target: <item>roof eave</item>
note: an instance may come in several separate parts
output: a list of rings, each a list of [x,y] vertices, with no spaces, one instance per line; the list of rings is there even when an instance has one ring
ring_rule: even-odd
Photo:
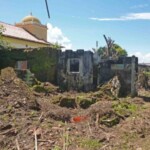
[[[32,42],[37,43],[48,45],[53,45],[51,43],[43,41],[43,42],[31,40],[23,38],[13,36],[9,35],[3,34],[3,36],[8,37],[14,38],[17,39],[24,40]]]

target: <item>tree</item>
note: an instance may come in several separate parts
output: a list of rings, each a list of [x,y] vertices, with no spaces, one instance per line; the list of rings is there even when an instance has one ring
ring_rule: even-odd
[[[115,59],[116,58],[120,57],[121,56],[127,56],[127,51],[117,44],[113,42],[116,42],[109,37],[108,38],[104,35],[103,35],[107,45],[104,47],[99,47],[98,52],[98,54],[102,57],[100,58],[107,59],[105,58],[110,58],[110,57]]]
[[[3,46],[2,34],[3,32],[3,27],[4,26],[0,25],[0,50]]]
[[[112,54],[112,48],[115,41],[113,40],[109,37],[107,38],[104,34],[103,36],[106,42],[107,46],[106,48],[105,46],[105,50],[107,57],[108,57],[112,55],[111,52]]]
[[[116,52],[118,56],[127,56],[127,54],[128,56],[127,51],[117,44],[113,44],[113,47],[112,47]]]
[[[3,36],[2,35],[5,30],[5,29],[1,24],[0,27],[0,50],[7,50],[5,49],[10,50],[11,49],[11,45],[10,47],[9,43],[7,43],[7,42],[3,40]]]
[[[102,58],[104,59],[110,57],[114,58],[122,56],[127,56],[127,54],[128,56],[127,51],[117,44],[113,44],[112,48],[111,49],[110,51],[109,49],[109,56],[107,52],[108,49],[105,47],[99,47],[98,49],[98,53],[101,57]]]
[[[52,47],[54,49],[59,50],[64,47],[60,45],[62,44],[60,44],[57,42],[53,44]]]

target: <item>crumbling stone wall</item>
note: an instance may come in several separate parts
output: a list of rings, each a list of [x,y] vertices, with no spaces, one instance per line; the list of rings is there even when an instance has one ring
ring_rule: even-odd
[[[104,84],[105,83],[115,76],[118,76],[120,83],[121,84],[119,92],[119,96],[124,96],[131,95],[131,92],[132,82],[134,82],[136,81],[132,81],[132,71],[134,72],[136,78],[137,78],[138,66],[138,60],[139,59],[135,58],[135,70],[132,70],[132,62],[133,57],[121,57],[117,60],[109,60],[101,61],[99,64],[98,69],[98,73],[97,84],[100,85]],[[133,79],[135,80],[137,79]],[[136,83],[132,83],[134,84]]]
[[[47,81],[53,83],[58,84],[62,90],[67,90],[88,91],[92,90],[98,86],[100,86],[104,83],[108,81],[112,78],[117,75],[119,80],[121,84],[120,91],[120,96],[125,96],[131,94],[135,83],[135,78],[138,68],[138,62],[137,58],[131,57],[122,57],[117,60],[100,60],[96,57],[94,57],[92,52],[90,51],[79,50],[75,51],[69,50],[62,52],[58,50],[50,48],[42,48],[38,49],[34,49],[26,51],[22,50],[1,51],[1,61],[0,68],[2,68],[10,66],[15,68],[16,61],[27,61],[28,67],[38,80],[45,82]]]
[[[35,77],[39,80],[44,82],[48,81],[54,83],[58,82],[57,81],[57,69],[58,59],[60,51],[55,49],[49,48],[37,48],[35,49],[28,50],[20,49],[12,49],[11,51],[7,50],[1,52],[3,56],[1,60],[0,69],[4,68],[9,66],[10,67],[16,68],[16,65],[17,61],[27,61],[27,68],[30,69],[31,72],[34,73]]]
[[[110,80],[110,79],[114,77],[112,76],[115,76],[115,72],[113,71],[112,71],[111,67],[112,61],[106,61],[108,60],[100,62],[98,66],[97,65],[98,70],[97,83],[97,85],[101,85],[106,82]]]
[[[58,68],[58,83],[62,89],[67,90],[74,90],[81,91],[79,90],[85,91],[89,91],[93,89],[93,53],[90,51],[79,50],[75,51],[70,50],[66,50],[66,51],[61,53],[59,57]]]

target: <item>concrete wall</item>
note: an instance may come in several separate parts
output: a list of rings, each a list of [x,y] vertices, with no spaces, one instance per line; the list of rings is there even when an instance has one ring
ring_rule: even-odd
[[[137,78],[138,66],[138,59],[134,57],[121,57],[117,60],[109,60],[101,61],[99,64],[98,68],[97,83],[99,85],[101,85],[110,80],[113,76],[117,75],[118,76],[121,83],[121,87],[119,92],[120,94],[120,96],[124,96],[131,95],[132,91],[132,87],[135,88],[135,82]],[[133,62],[133,59],[135,59],[135,62]],[[133,65],[135,66],[133,69]]]
[[[1,51],[1,61],[0,68],[9,67],[7,66],[15,67],[17,61],[27,61],[27,66],[35,76],[39,80],[44,82],[48,81],[59,85],[61,89],[66,90],[88,91],[92,90],[98,86],[100,86],[104,83],[108,81],[116,75],[117,75],[121,83],[120,96],[124,96],[132,94],[134,95],[136,91],[135,90],[135,83],[137,78],[138,64],[138,59],[135,57],[123,57],[116,60],[101,60],[98,64],[94,64],[93,53],[90,51],[79,50],[75,51],[69,50],[62,52],[58,50],[50,48],[42,48],[38,49],[33,49],[32,51],[24,52],[23,50]]]
[[[67,90],[75,90],[80,91],[80,90],[84,91],[88,91],[93,89],[93,53],[89,51],[79,50],[75,51],[69,50],[66,51],[61,53],[59,57],[58,68],[58,83],[62,89]]]

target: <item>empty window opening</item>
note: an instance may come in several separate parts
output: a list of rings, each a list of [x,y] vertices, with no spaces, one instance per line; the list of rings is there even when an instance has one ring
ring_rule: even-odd
[[[70,72],[79,72],[79,59],[70,59]]]

